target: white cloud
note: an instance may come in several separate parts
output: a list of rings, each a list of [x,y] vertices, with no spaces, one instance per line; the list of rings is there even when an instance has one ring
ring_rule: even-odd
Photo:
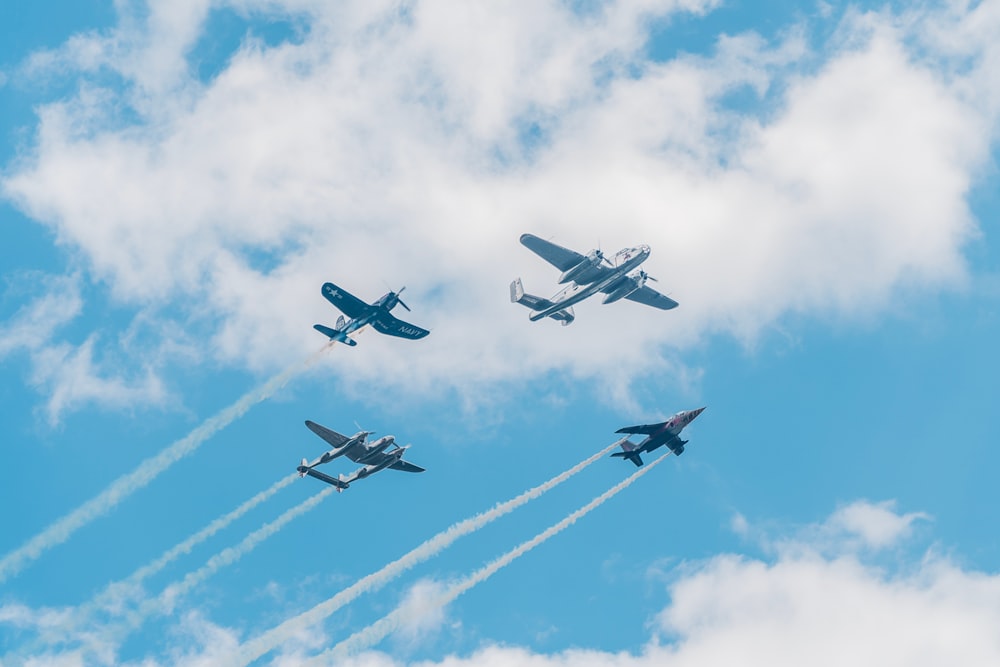
[[[490,645],[468,655],[410,664],[445,667],[526,665],[537,667],[564,665],[698,667],[739,664],[766,664],[776,667],[806,665],[935,666],[945,664],[992,666],[1000,661],[1000,639],[996,632],[1000,618],[1000,575],[968,570],[930,553],[912,557],[896,573],[865,562],[866,545],[855,541],[849,531],[839,533],[842,539],[837,555],[822,556],[829,547],[829,526],[870,527],[870,517],[878,512],[880,521],[890,518],[896,528],[875,530],[877,544],[885,546],[888,532],[899,540],[905,535],[897,526],[908,525],[918,514],[896,514],[891,503],[876,505],[860,501],[837,511],[826,520],[798,533],[798,548],[785,550],[770,561],[732,554],[719,555],[700,564],[683,566],[669,587],[670,604],[655,617],[654,635],[640,653],[613,653],[583,648],[552,654],[537,653],[528,648]],[[395,664],[384,654],[370,653],[340,664]]]
[[[445,587],[443,583],[431,580],[420,580],[408,588],[405,597],[399,604],[403,617],[399,633],[394,638],[401,640],[408,647],[412,647],[437,633],[446,620],[444,609],[436,602],[441,596]]]
[[[828,523],[829,526],[860,537],[866,546],[877,549],[884,548],[896,543],[910,534],[914,522],[918,520],[929,520],[927,513],[917,512],[900,515],[894,512],[895,503],[890,500],[880,503],[856,502],[837,510],[831,517]]]
[[[44,412],[49,424],[57,424],[65,411],[87,404],[118,408],[136,405],[162,404],[168,393],[161,380],[148,364],[138,377],[126,378],[114,364],[95,360],[95,346],[98,340],[98,334],[91,334],[79,345],[52,340],[57,330],[77,318],[82,313],[83,303],[77,283],[78,275],[44,279],[45,293],[20,309],[0,330],[0,359],[22,351],[27,352],[30,362],[29,381],[37,389],[48,396]]]
[[[608,652],[586,646],[546,655],[526,647],[486,645],[467,656],[450,655],[439,660],[414,662],[376,651],[341,660],[336,664],[386,667],[405,664],[445,667],[527,665],[531,667],[566,666],[675,667],[753,664],[793,667],[801,664],[916,667],[955,664],[987,667],[1000,662],[1000,574],[965,568],[932,550],[922,554],[911,543],[892,567],[873,563],[871,545],[854,538],[857,525],[870,526],[871,515],[896,528],[875,530],[877,547],[903,546],[908,534],[897,527],[910,524],[920,513],[897,513],[893,504],[858,501],[835,511],[828,519],[792,532],[781,540],[798,544],[764,559],[732,553],[678,566],[668,586],[669,602],[648,624],[653,636],[635,652]],[[187,612],[170,634],[170,654],[161,660],[148,655],[141,664],[201,665],[217,663],[236,652],[238,635],[233,630],[216,625],[199,612]],[[440,629],[446,614],[430,602],[438,591],[434,582],[419,582],[406,597],[413,622],[407,642],[425,641]],[[9,605],[0,608],[0,620],[24,627],[43,622],[44,613]],[[301,664],[323,636],[318,628],[302,637],[301,651],[275,656],[273,665]],[[104,652],[87,656],[101,664],[120,662],[116,645],[95,636],[89,639]],[[80,650],[29,658],[78,664]],[[841,542],[834,548],[832,526],[851,526],[837,533]]]
[[[414,321],[434,329],[430,338],[412,344],[366,336],[372,354],[342,354],[332,360],[362,387],[423,393],[456,387],[469,397],[488,386],[554,371],[607,380],[613,400],[630,403],[622,384],[639,373],[676,367],[669,352],[719,330],[750,340],[790,311],[829,318],[869,317],[909,288],[932,290],[964,285],[966,269],[961,249],[977,231],[965,198],[988,158],[998,109],[986,92],[968,94],[984,70],[951,68],[955,44],[932,38],[937,26],[962,25],[967,57],[993,53],[982,9],[907,15],[849,13],[830,44],[808,44],[797,30],[773,45],[752,34],[721,38],[712,55],[651,63],[643,55],[652,19],[710,10],[714,2],[615,2],[575,15],[563,3],[485,4],[338,4],[275,1],[211,5],[202,1],[126,16],[110,35],[77,36],[59,57],[87,72],[96,59],[123,77],[123,90],[88,83],[75,98],[41,107],[37,143],[2,183],[8,198],[56,233],[123,302],[151,307],[174,304],[193,319],[218,318],[206,352],[234,364],[268,369],[308,352],[319,338],[309,325],[336,319],[317,287],[329,278],[369,300],[384,292],[382,281],[408,285]],[[647,268],[682,305],[668,314],[629,304],[582,304],[573,328],[526,323],[526,310],[507,303],[508,280],[521,273],[530,292],[552,289],[555,272],[516,243],[524,230],[585,251],[600,241],[607,250],[646,241],[654,247]],[[309,28],[297,42],[271,46],[249,39],[210,82],[194,81],[186,57],[218,6],[269,16],[299,15]],[[737,91],[767,96],[744,109],[726,102]],[[122,126],[123,103],[137,116]]]

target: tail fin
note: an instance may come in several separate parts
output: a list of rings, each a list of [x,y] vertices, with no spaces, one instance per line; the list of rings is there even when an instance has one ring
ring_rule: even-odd
[[[640,467],[644,464],[637,446],[627,438],[624,438],[617,443],[622,448],[622,452],[616,452],[611,455],[613,457],[618,457],[627,459],[632,462],[635,466]]]
[[[543,310],[552,306],[554,304],[547,299],[533,295],[525,293],[521,279],[517,278],[510,284],[511,301],[525,306],[536,311]]]
[[[299,465],[297,469],[299,473],[299,477],[301,478],[306,476],[308,468],[308,461],[306,458],[302,458],[300,466]]]
[[[333,329],[320,324],[315,324],[313,328],[326,336],[331,340],[335,340],[351,346],[358,344],[356,342],[341,331],[337,329]]]

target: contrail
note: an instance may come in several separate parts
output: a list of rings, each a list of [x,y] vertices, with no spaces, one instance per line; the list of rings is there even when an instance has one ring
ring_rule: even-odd
[[[243,415],[254,405],[267,399],[294,377],[312,366],[333,343],[328,343],[302,363],[297,363],[274,376],[266,382],[243,395],[239,400],[207,420],[182,439],[176,441],[158,454],[145,460],[133,471],[121,476],[97,496],[79,506],[16,549],[0,559],[0,584],[17,573],[29,562],[34,560],[51,548],[66,541],[74,532],[108,512],[131,494],[147,485],[176,462],[194,451],[210,437]]]
[[[157,573],[179,557],[190,553],[193,548],[210,538],[296,480],[299,475],[292,473],[250,498],[228,513],[216,519],[200,530],[166,551],[155,560],[141,567],[126,578],[108,585],[88,602],[74,609],[65,622],[47,629],[40,639],[47,643],[62,641],[71,633],[85,623],[92,614],[99,610],[111,612],[122,604],[126,597],[137,592],[138,588],[145,579]]]
[[[449,587],[430,603],[436,607],[443,607],[471,588],[487,579],[502,568],[557,534],[630,485],[669,456],[669,452],[644,467],[552,526]],[[331,664],[357,652],[373,646],[398,629],[408,620],[412,618],[412,611],[402,605],[375,623],[359,631],[325,652],[301,664]]]
[[[599,459],[619,443],[614,443],[562,473],[506,502],[499,503],[491,509],[452,525],[381,569],[364,577],[331,598],[288,620],[244,644],[226,660],[216,663],[233,667],[247,665],[295,636],[303,630],[322,620],[366,592],[376,590],[418,564],[441,552],[459,538],[473,532],[541,495],[579,472]]]

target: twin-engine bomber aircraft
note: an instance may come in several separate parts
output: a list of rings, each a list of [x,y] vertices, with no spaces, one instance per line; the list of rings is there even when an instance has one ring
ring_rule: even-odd
[[[638,445],[631,442],[627,436],[618,442],[623,451],[613,453],[611,457],[621,457],[632,461],[637,467],[643,465],[643,461],[639,455],[643,452],[650,452],[665,444],[676,455],[683,454],[686,441],[679,438],[680,432],[707,408],[703,407],[698,409],[679,412],[663,423],[625,427],[615,432],[621,434],[643,434],[648,436]]]
[[[647,280],[657,280],[640,270],[629,273],[645,261],[651,252],[648,244],[621,250],[609,262],[600,250],[593,250],[586,256],[530,234],[522,234],[520,243],[562,271],[559,284],[571,284],[548,299],[525,293],[520,278],[515,279],[510,285],[512,302],[521,304],[531,309],[530,320],[535,321],[549,316],[567,326],[576,318],[571,306],[599,292],[605,294],[603,303],[611,303],[623,298],[664,310],[672,309],[678,306],[677,302],[646,285]]]
[[[330,445],[332,449],[310,463],[304,457],[297,469],[301,477],[310,476],[335,486],[338,493],[349,487],[351,483],[387,468],[401,471],[419,473],[426,469],[401,459],[409,445],[401,447],[396,444],[394,436],[388,435],[378,439],[371,443],[367,443],[367,438],[373,432],[361,431],[350,437],[345,436],[307,419],[306,426]],[[332,477],[314,468],[344,455],[351,460],[364,466],[347,476]]]
[[[322,295],[350,319],[346,321],[343,315],[338,318],[335,329],[319,324],[313,325],[315,329],[330,338],[351,346],[356,345],[356,341],[347,335],[369,324],[381,333],[409,339],[419,339],[428,335],[429,331],[403,321],[391,315],[390,311],[398,304],[408,311],[411,309],[401,300],[399,295],[406,287],[402,288],[397,292],[388,292],[372,304],[367,304],[345,290],[327,281],[322,287]]]

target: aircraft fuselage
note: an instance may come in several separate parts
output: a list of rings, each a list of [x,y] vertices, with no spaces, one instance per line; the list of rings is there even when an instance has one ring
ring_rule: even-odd
[[[646,437],[637,447],[637,451],[652,451],[665,444],[677,442],[681,431],[699,415],[703,412],[705,408],[679,412],[663,423],[660,429]]]
[[[644,244],[634,248],[629,248],[619,251],[614,258],[614,269],[607,277],[588,283],[581,284],[574,282],[549,299],[553,305],[545,309],[534,312],[528,317],[532,321],[536,321],[582,301],[618,281],[633,269],[642,264],[650,256],[650,247]]]

